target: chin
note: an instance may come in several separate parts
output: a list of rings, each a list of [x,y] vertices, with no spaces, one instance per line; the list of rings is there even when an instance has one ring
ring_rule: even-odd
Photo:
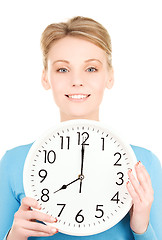
[[[64,109],[64,111],[60,111],[61,120],[62,119],[70,120],[75,119],[85,119],[94,120],[98,120],[99,116],[99,108],[95,106],[95,108],[90,109],[90,106],[88,109],[88,106],[81,107],[77,106],[78,107],[74,106],[69,108]]]
[[[74,112],[76,113],[74,113],[69,114],[68,112],[67,116],[69,120],[72,119],[70,120],[75,119],[85,119],[94,120],[98,120],[99,119],[98,112],[89,112],[85,113],[84,111],[84,113],[78,112],[79,113]]]

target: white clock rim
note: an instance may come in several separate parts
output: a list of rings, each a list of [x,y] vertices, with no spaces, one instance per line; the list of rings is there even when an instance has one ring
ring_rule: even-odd
[[[27,155],[24,166],[23,173],[23,183],[25,195],[30,197],[30,195],[28,189],[28,180],[26,172],[30,164],[28,159],[30,159],[33,154],[38,148],[39,147],[41,142],[52,132],[54,132],[58,131],[62,128],[67,127],[74,127],[77,125],[87,125],[98,127],[101,129],[103,128],[113,135],[116,139],[123,143],[124,146],[129,153],[131,157],[132,162],[137,163],[137,160],[134,152],[130,145],[127,143],[121,134],[119,136],[119,133],[111,127],[98,121],[93,120],[81,119],[76,119],[74,120],[70,120],[62,122],[52,127],[51,127],[38,137],[36,141],[34,141]],[[118,219],[117,217],[118,221],[113,221],[109,228],[104,228],[100,231],[95,231],[95,234],[98,234],[107,230],[111,228],[116,224],[122,220],[130,210],[132,205],[132,201],[128,203],[127,212],[124,216],[119,215]],[[84,235],[85,234],[78,234],[70,232],[70,233],[59,228],[60,232],[70,235],[75,236],[88,236],[92,235],[92,233]],[[57,222],[56,224],[53,224],[53,226],[57,226]]]

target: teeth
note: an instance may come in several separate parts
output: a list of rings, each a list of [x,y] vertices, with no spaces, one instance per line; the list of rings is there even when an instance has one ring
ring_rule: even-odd
[[[69,98],[76,99],[82,99],[87,97],[89,95],[68,95]]]

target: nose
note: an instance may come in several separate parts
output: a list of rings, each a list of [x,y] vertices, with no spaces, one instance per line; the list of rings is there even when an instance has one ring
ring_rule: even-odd
[[[77,73],[78,74],[74,73],[73,74],[71,79],[72,81],[72,86],[74,87],[78,87],[83,86],[83,76],[82,78],[81,74]]]
[[[71,85],[74,87],[79,86],[83,86],[83,84],[75,84],[77,83]]]

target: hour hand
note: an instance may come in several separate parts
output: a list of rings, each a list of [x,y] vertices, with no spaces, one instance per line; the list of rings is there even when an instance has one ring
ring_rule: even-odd
[[[61,190],[64,190],[65,189],[70,185],[79,180],[80,180],[80,176],[78,176],[78,178],[71,182],[65,185],[62,185],[62,187],[54,192],[55,193]]]

